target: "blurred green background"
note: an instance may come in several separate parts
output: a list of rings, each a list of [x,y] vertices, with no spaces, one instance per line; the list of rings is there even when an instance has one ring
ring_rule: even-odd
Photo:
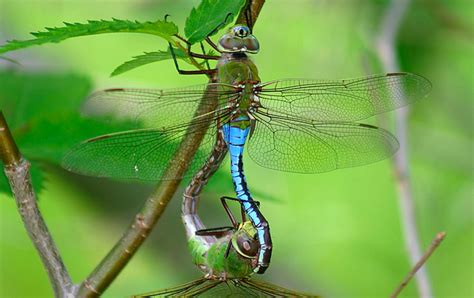
[[[412,2],[402,26],[398,42],[399,56],[402,70],[421,74],[432,81],[433,89],[430,97],[412,106],[409,119],[409,147],[417,220],[423,247],[427,247],[438,230],[449,233],[444,243],[428,262],[427,267],[436,297],[473,297],[473,137],[473,49],[474,3],[469,0],[420,0]],[[317,175],[290,174],[261,168],[246,157],[246,171],[249,185],[263,204],[263,211],[271,225],[274,245],[273,264],[262,279],[284,286],[330,297],[386,297],[410,269],[401,232],[397,193],[390,161]],[[18,96],[10,111],[2,105],[9,123],[27,121],[23,112],[34,115],[79,102],[94,90],[112,87],[134,87],[169,88],[207,82],[204,76],[178,76],[171,61],[155,63],[113,78],[108,76],[117,65],[145,51],[165,50],[167,45],[163,40],[148,35],[132,34],[107,34],[68,40],[58,45],[52,44],[6,54],[22,65],[0,60],[0,103]],[[261,44],[261,52],[252,58],[258,64],[262,81],[284,78],[349,78],[381,71],[373,53],[373,41],[388,1],[304,1],[275,0],[266,2],[254,31]],[[58,158],[47,145],[60,143],[51,136],[32,131],[33,139],[18,139],[24,154],[48,156],[51,163],[41,163],[44,175],[36,175],[36,182],[44,184],[38,196],[40,207],[75,283],[83,280],[116,242],[153,187],[71,175],[53,164]],[[76,21],[117,18],[143,21],[161,19],[166,13],[182,29],[190,9],[200,1],[147,0],[27,1],[0,0],[0,45],[9,39],[28,39],[28,32]],[[179,191],[146,243],[104,295],[108,297],[120,297],[176,285],[200,276],[200,272],[192,265],[180,219],[181,196]],[[0,193],[0,297],[51,297],[52,293],[46,273],[24,229],[13,200]],[[222,167],[206,189],[200,208],[208,226],[217,226],[227,222],[217,198],[224,194],[233,195],[228,163]],[[61,127],[64,134],[71,130],[70,145],[87,135],[108,128],[91,122],[81,124],[79,117],[62,114],[51,127]],[[413,281],[403,293],[402,297],[417,296]]]

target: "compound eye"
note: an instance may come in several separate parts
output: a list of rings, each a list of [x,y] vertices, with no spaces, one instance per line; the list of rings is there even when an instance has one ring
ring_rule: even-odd
[[[249,258],[252,258],[256,256],[258,252],[259,246],[259,244],[257,240],[249,237],[238,237],[237,240],[238,249],[242,254],[243,255]]]
[[[243,38],[243,37],[247,37],[250,33],[250,31],[248,27],[244,26],[236,26],[233,31],[234,31],[235,36]]]

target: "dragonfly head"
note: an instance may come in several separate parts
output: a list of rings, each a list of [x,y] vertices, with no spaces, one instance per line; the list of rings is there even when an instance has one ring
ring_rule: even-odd
[[[230,53],[250,53],[254,54],[258,53],[259,49],[259,43],[255,36],[250,33],[250,29],[244,25],[236,25],[231,28],[228,33],[227,33],[219,39],[217,46],[221,52]]]
[[[237,253],[243,257],[250,259],[255,258],[257,255],[259,247],[259,244],[256,238],[256,231],[251,222],[247,221],[240,224],[236,232],[233,234],[231,242],[233,246]]]

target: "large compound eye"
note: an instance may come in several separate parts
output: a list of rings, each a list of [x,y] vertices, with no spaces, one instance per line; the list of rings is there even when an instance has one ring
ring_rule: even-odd
[[[258,252],[259,246],[259,245],[258,241],[254,238],[249,237],[247,234],[242,234],[237,237],[236,242],[238,249],[237,249],[239,253],[243,256],[248,258],[252,258],[256,256]]]
[[[250,31],[248,27],[244,26],[237,26],[233,28],[234,35],[241,38],[246,37],[250,34]]]

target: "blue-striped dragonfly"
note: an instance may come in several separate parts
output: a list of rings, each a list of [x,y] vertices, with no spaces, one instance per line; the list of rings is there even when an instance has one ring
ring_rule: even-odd
[[[418,75],[407,73],[394,73],[344,80],[326,80],[286,79],[262,83],[256,66],[247,55],[259,52],[259,43],[247,26],[236,25],[220,38],[217,46],[210,42],[221,54],[218,58],[217,68],[208,72],[215,75],[216,83],[166,90],[144,89],[110,89],[93,94],[89,102],[89,109],[128,118],[137,121],[137,126],[132,130],[115,133],[87,140],[76,147],[65,157],[63,166],[67,169],[78,173],[95,176],[149,180],[176,179],[191,175],[205,163],[214,147],[223,141],[230,153],[232,177],[237,197],[255,228],[260,246],[255,272],[263,273],[270,263],[272,246],[268,222],[261,213],[248,188],[243,171],[243,149],[247,148],[249,156],[259,165],[276,170],[300,173],[319,173],[337,169],[365,165],[382,160],[394,154],[398,148],[398,142],[392,134],[381,128],[356,122],[375,115],[393,110],[411,103],[427,95],[431,87],[429,81]],[[200,146],[191,162],[186,163],[186,158],[177,153],[179,148]],[[202,133],[201,144],[186,142],[187,135]],[[170,175],[170,169],[188,167],[182,175]]]

